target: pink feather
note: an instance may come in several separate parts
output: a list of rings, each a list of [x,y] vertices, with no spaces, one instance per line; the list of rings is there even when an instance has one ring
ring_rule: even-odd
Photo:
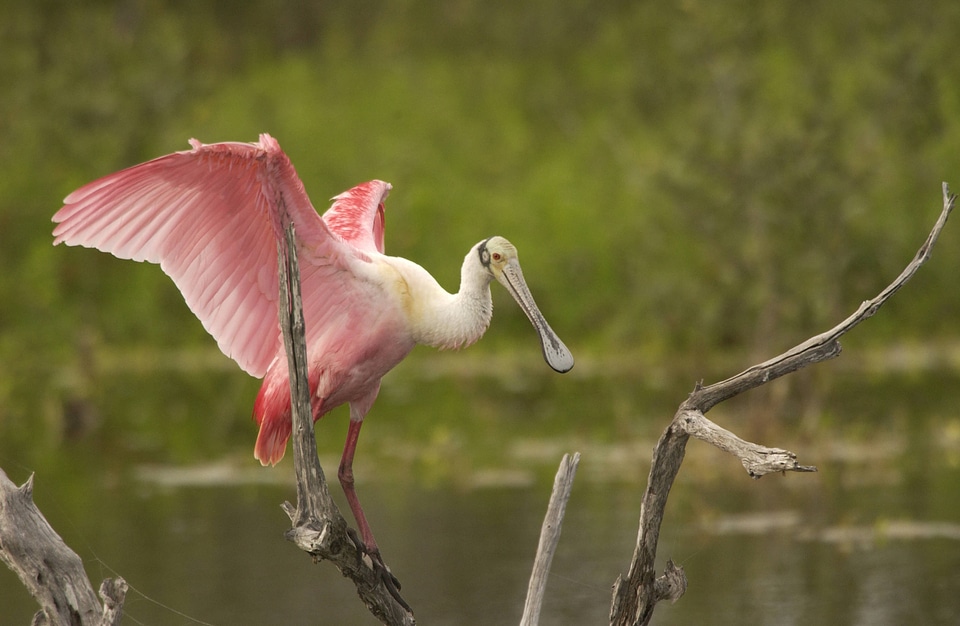
[[[157,263],[173,279],[191,309],[224,352],[251,375],[265,378],[253,411],[261,430],[254,454],[264,463],[274,464],[282,458],[290,430],[290,403],[286,360],[277,317],[278,288],[276,238],[280,231],[279,211],[287,211],[294,222],[298,239],[308,347],[312,366],[325,354],[325,368],[311,367],[310,379],[315,419],[340,404],[376,393],[380,377],[412,349],[413,340],[394,342],[383,352],[386,359],[375,378],[348,374],[358,351],[370,353],[370,344],[356,339],[398,330],[395,323],[385,321],[370,301],[377,296],[359,282],[346,278],[372,255],[384,253],[384,200],[391,186],[383,181],[369,181],[337,196],[332,207],[322,218],[316,213],[290,160],[273,137],[263,133],[258,142],[204,144],[191,139],[192,149],[164,156],[101,178],[71,193],[55,216],[54,242],[96,248],[121,258]],[[320,408],[316,393],[342,387]]]

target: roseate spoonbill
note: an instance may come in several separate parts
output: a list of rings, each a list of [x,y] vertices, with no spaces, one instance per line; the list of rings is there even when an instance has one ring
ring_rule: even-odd
[[[355,492],[352,465],[361,423],[377,397],[382,377],[420,343],[440,348],[459,348],[477,341],[486,330],[493,314],[489,284],[494,278],[512,294],[539,334],[544,357],[552,369],[564,373],[573,367],[572,355],[543,318],[523,278],[515,247],[503,237],[489,237],[473,246],[462,263],[460,291],[451,295],[426,270],[409,260],[384,255],[384,200],[392,186],[374,179],[336,196],[331,207],[321,218],[314,209],[293,166],[274,138],[263,133],[257,143],[220,143],[206,145],[191,139],[192,150],[170,154],[101,178],[71,193],[53,218],[55,242],[104,250],[120,258],[157,263],[176,283],[188,305],[225,353],[250,375],[265,378],[254,405],[254,416],[260,427],[254,455],[264,465],[277,463],[284,455],[291,428],[287,361],[277,315],[278,285],[276,238],[281,235],[280,211],[287,211],[296,228],[308,351],[309,377],[314,421],[339,405],[349,403],[350,421],[338,475],[368,553],[380,561],[378,549]]]

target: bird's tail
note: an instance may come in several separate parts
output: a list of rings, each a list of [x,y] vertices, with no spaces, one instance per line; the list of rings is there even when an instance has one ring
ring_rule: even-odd
[[[264,466],[277,464],[285,456],[286,445],[291,433],[290,413],[285,416],[279,416],[262,421],[255,447],[254,455]]]
[[[260,427],[253,455],[264,465],[275,465],[283,458],[291,432],[291,411],[290,384],[285,363],[281,361],[274,364],[267,372],[254,404],[253,417]],[[314,422],[319,418],[319,404],[315,397],[319,379],[319,370],[309,370],[308,381]]]
[[[287,442],[291,433],[291,421],[290,392],[288,386],[272,384],[269,375],[259,391],[254,406],[254,418],[259,425],[259,432],[255,446],[254,455],[263,465],[276,465],[284,456]]]

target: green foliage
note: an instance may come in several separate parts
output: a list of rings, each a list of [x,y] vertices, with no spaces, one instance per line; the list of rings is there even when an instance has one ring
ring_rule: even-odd
[[[0,82],[8,87],[0,101],[0,264],[0,436],[26,432],[24,425],[39,410],[57,432],[65,405],[92,399],[100,381],[87,362],[108,349],[191,349],[213,346],[161,272],[85,250],[51,248],[49,218],[67,192],[99,175],[187,146],[186,141],[254,140],[260,131],[274,134],[291,156],[319,210],[327,198],[364,179],[383,178],[396,186],[388,204],[388,250],[418,261],[454,290],[461,256],[478,239],[500,233],[518,244],[528,279],[546,315],[578,356],[634,353],[655,363],[714,353],[766,354],[833,324],[894,277],[919,246],[938,210],[940,180],[960,186],[960,59],[953,47],[960,6],[943,0],[920,8],[897,2],[682,2],[672,6],[638,2],[419,3],[160,2],[131,0],[117,3],[14,2],[1,23]],[[952,283],[960,251],[950,227],[933,260],[903,298],[871,322],[871,340],[955,338],[960,293]],[[479,351],[504,351],[519,339],[533,341],[522,314],[499,293],[497,320]]]

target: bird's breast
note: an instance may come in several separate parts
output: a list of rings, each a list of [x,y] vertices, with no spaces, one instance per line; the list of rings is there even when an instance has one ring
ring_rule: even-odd
[[[388,307],[386,310],[371,310],[353,315],[337,331],[326,335],[325,340],[308,351],[311,365],[319,373],[316,395],[323,400],[324,412],[343,403],[357,401],[376,389],[382,377],[405,358],[415,346],[415,342],[408,332],[406,320]]]

